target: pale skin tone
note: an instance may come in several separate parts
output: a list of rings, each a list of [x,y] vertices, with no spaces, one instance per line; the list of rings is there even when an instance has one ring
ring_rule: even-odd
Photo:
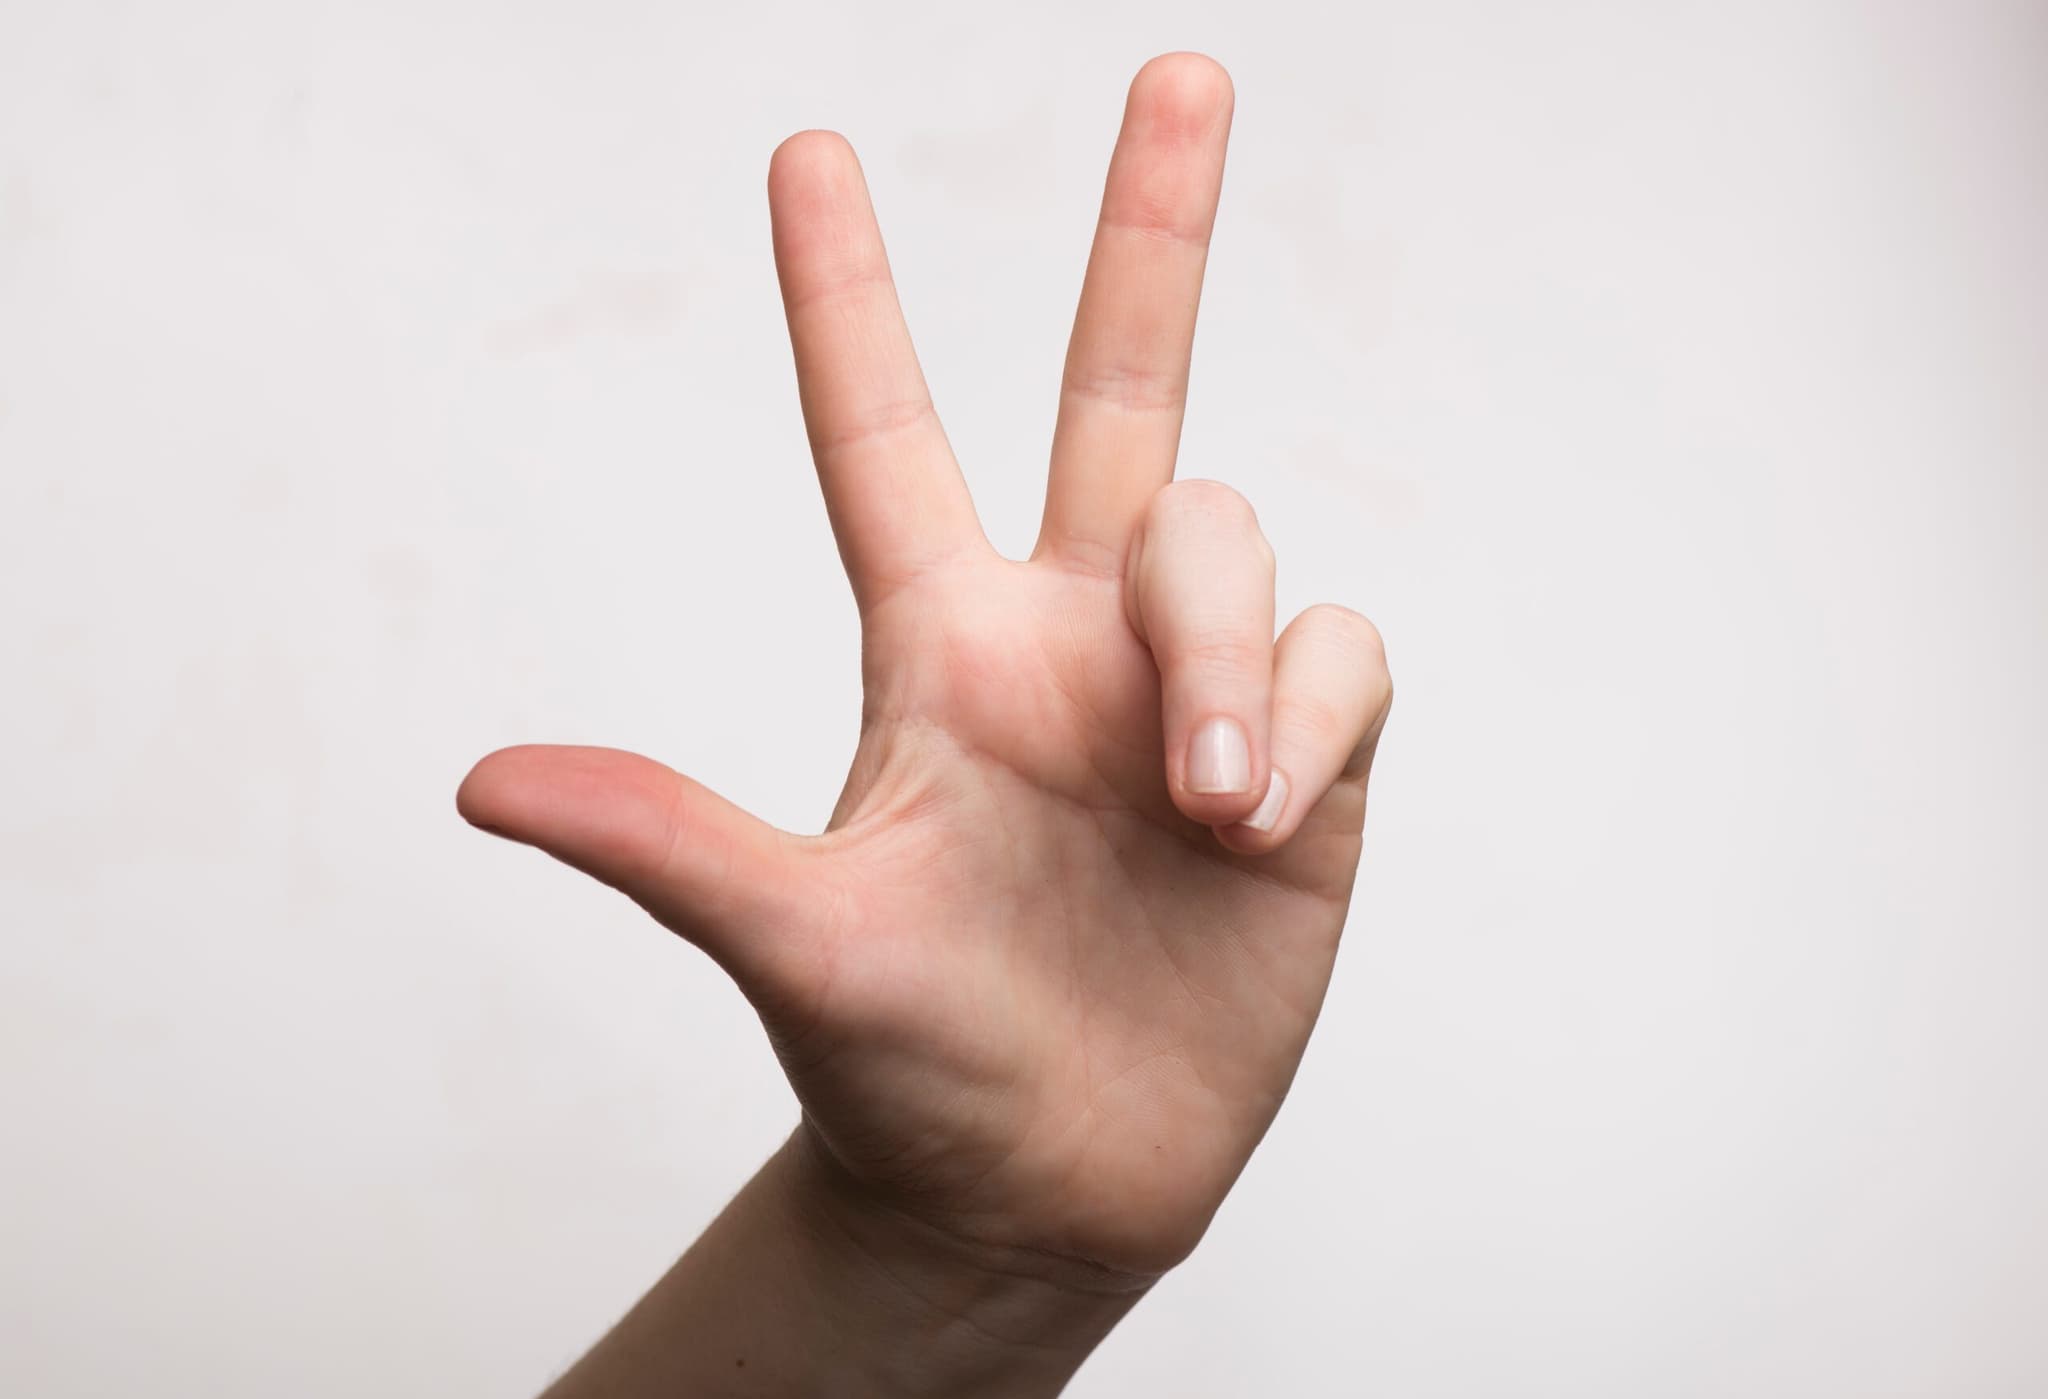
[[[1275,635],[1273,556],[1245,499],[1223,484],[1173,480],[1199,296],[1234,97],[1213,61],[1177,53],[1147,63],[1132,84],[1064,370],[1041,535],[1028,561],[1002,558],[986,541],[914,356],[855,154],[832,133],[799,133],[774,152],[768,182],[776,254],[813,456],[863,624],[864,711],[850,776],[823,835],[782,833],[656,761],[608,749],[523,747],[491,754],[464,781],[457,803],[469,821],[552,854],[624,892],[723,966],[758,1011],[804,1110],[790,1139],[661,1283],[550,1392],[553,1396],[1054,1394],[1130,1305],[1194,1248],[1285,1096],[1323,1000],[1359,859],[1367,776],[1392,695],[1378,633],[1348,608],[1311,607]]]

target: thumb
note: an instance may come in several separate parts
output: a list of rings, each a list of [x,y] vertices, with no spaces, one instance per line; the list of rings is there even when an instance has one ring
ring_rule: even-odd
[[[665,925],[703,948],[752,996],[784,986],[801,954],[796,935],[814,904],[807,900],[804,862],[797,840],[656,761],[616,749],[531,745],[502,749],[480,760],[461,784],[455,801],[461,816],[481,829],[533,846],[623,892]]]

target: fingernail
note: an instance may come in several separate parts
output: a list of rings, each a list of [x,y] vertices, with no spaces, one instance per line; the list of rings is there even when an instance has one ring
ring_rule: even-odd
[[[1244,728],[1234,719],[1218,717],[1205,722],[1192,737],[1188,754],[1186,783],[1188,792],[1203,794],[1227,794],[1246,792],[1251,786],[1251,768],[1248,742]]]
[[[1285,808],[1289,792],[1289,786],[1286,776],[1276,767],[1271,772],[1270,782],[1267,792],[1254,812],[1239,824],[1264,833],[1274,830]]]

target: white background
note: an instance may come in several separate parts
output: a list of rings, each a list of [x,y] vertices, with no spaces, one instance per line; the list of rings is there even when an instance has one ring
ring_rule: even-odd
[[[472,758],[518,739],[602,742],[648,750],[792,829],[817,829],[839,788],[857,717],[855,624],[806,459],[769,255],[763,179],[771,147],[799,127],[836,126],[862,150],[934,392],[997,543],[1021,554],[1034,530],[1060,357],[1125,82],[1155,51],[1203,48],[1232,68],[1240,96],[1182,467],[1246,491],[1280,552],[1283,614],[1327,597],[1382,624],[1398,684],[1345,956],[1292,1100],[1202,1249],[1116,1333],[1072,1388],[1080,1396],[2037,1396],[2048,1392],[2048,571],[2048,10],[2034,4],[825,4],[0,4],[0,1134],[0,1391],[29,1396],[512,1396],[537,1389],[639,1293],[788,1129],[794,1108],[746,1007],[705,961],[607,890],[459,823],[450,796]]]

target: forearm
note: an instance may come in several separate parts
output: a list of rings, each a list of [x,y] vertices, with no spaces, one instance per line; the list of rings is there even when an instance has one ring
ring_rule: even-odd
[[[977,1394],[1003,1399],[1054,1395],[1145,1289],[1146,1282],[1028,1258],[1000,1259],[964,1248],[896,1216],[882,1214],[851,1196],[806,1129],[799,1128],[680,1260],[614,1330],[547,1392],[545,1399],[665,1399],[671,1396],[898,1396]]]

